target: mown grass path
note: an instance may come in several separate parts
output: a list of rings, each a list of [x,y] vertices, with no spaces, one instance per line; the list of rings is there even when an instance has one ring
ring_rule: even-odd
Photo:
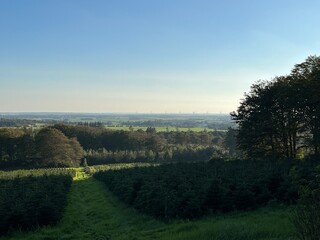
[[[109,192],[103,184],[93,178],[88,176],[82,172],[78,172],[78,176],[75,178],[68,197],[68,204],[63,219],[55,226],[49,226],[40,228],[32,232],[24,233],[15,233],[10,236],[0,238],[2,240],[14,239],[41,240],[57,239],[65,240],[69,239],[94,240],[106,240],[127,239],[129,240],[152,239],[215,239],[242,240],[246,239],[250,240],[257,239],[273,240],[295,239],[291,222],[288,219],[289,209],[263,209],[252,212],[235,214],[209,218],[195,221],[175,221],[170,223],[166,223],[138,213],[133,209],[122,204]]]

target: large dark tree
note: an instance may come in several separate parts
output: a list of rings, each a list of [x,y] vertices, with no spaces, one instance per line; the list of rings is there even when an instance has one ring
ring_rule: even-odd
[[[43,129],[37,134],[36,139],[37,151],[39,154],[40,159],[39,164],[43,166],[58,167],[78,167],[80,164],[84,153],[82,148],[79,143],[75,138],[70,139],[65,136],[62,132],[56,129],[50,128]]]
[[[274,93],[272,88],[273,84],[272,82],[258,82],[253,84],[249,93],[245,95],[245,99],[241,103],[237,111],[232,113],[232,117],[237,123],[239,127],[238,136],[238,144],[241,150],[242,150],[250,157],[266,157],[278,155],[277,145],[276,141],[278,141],[276,129],[274,128],[273,115],[271,111],[273,105]]]
[[[320,57],[314,56],[309,56],[304,63],[295,65],[291,75],[297,90],[297,94],[298,104],[305,117],[306,132],[309,136],[310,140],[309,144],[313,146],[313,151],[317,156],[320,152]]]
[[[270,81],[261,81],[252,85],[251,90],[242,101],[236,112],[231,113],[231,115],[238,125],[238,147],[249,157],[258,157],[263,158],[267,157],[278,158],[295,158],[304,156],[306,154],[319,154],[320,138],[320,58],[312,56],[302,63],[295,66],[290,75],[286,76],[277,77]]]

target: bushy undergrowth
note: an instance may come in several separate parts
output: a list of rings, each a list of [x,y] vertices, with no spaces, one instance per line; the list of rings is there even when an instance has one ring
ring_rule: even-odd
[[[214,161],[207,163],[186,163],[172,164],[157,166],[104,171],[96,172],[93,176],[106,184],[111,191],[123,201],[128,204],[133,206],[140,211],[159,218],[171,219],[172,218],[196,218],[209,213],[226,212],[237,210],[243,210],[252,209],[266,204],[272,201],[289,204],[296,202],[298,195],[298,189],[291,177],[290,170],[295,163],[291,161],[279,162],[257,161]]]
[[[318,240],[320,235],[320,170],[319,161],[314,161],[314,164],[312,166],[311,164],[303,169],[295,169],[294,173],[293,175],[295,179],[299,186],[299,199],[298,204],[296,208],[293,220],[296,230],[298,237],[302,240]]]
[[[5,233],[13,229],[31,229],[43,225],[55,223],[61,219],[65,206],[66,206],[67,194],[71,186],[74,170],[63,169],[47,169],[45,170],[37,170],[2,172],[0,174],[0,235]]]

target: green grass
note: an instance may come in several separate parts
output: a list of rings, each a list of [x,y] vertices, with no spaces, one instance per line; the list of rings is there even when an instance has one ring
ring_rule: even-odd
[[[118,201],[107,189],[103,184],[93,178],[88,176],[79,170],[68,197],[68,204],[63,219],[55,226],[50,226],[39,228],[32,232],[25,233],[21,232],[14,232],[11,236],[7,236],[0,238],[2,240],[14,239],[29,240],[56,239],[107,240],[126,239],[130,240],[159,239],[173,239],[180,240],[197,239],[230,240],[234,239],[241,240],[251,240],[256,239],[265,240],[276,239],[280,240],[289,239],[294,240],[294,230],[289,218],[290,214],[290,208],[261,209],[250,212],[237,213],[218,216],[208,217],[200,220],[190,221],[177,220],[166,223],[141,214]]]
[[[260,209],[253,212],[240,213],[217,217],[213,217],[188,223],[174,224],[173,229],[169,229],[163,234],[161,239],[176,239],[187,240],[198,239],[241,240],[248,240],[257,239],[262,240],[279,239],[295,239],[292,225],[289,219],[290,211],[289,209]]]

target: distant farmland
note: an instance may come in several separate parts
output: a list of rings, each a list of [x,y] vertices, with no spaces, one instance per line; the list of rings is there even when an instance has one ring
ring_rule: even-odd
[[[190,128],[180,127],[155,127],[155,128],[157,132],[176,131],[186,132],[188,131],[199,132],[206,131],[211,132],[216,131],[220,131],[224,132],[226,130],[217,130],[205,128],[197,127]],[[128,126],[106,126],[107,129],[118,130],[130,131],[130,129],[134,131],[135,131],[139,129],[146,131],[147,127],[143,127],[135,126],[132,127]]]

